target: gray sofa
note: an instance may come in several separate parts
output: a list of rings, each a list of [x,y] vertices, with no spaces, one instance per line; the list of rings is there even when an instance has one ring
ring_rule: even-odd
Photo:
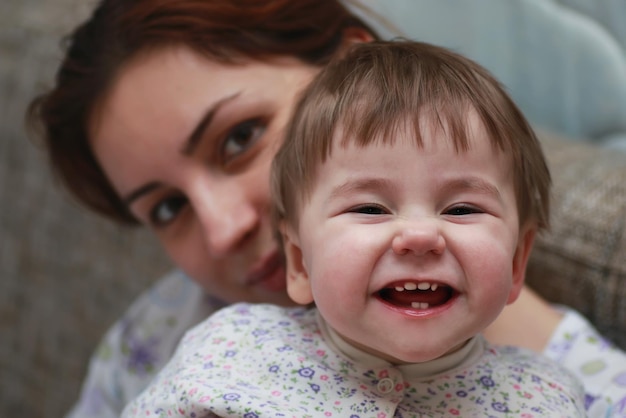
[[[621,24],[626,18],[623,1],[561,0],[477,0],[470,2],[401,0],[367,1],[393,19],[405,35],[439,43],[461,50],[491,68],[507,85],[518,102],[540,128],[555,182],[552,232],[541,237],[532,257],[528,278],[531,285],[550,300],[574,306],[594,322],[611,340],[626,348],[626,154],[608,148],[619,148],[626,133],[626,83],[618,74],[626,65],[623,39],[626,35]],[[93,2],[84,0],[3,0],[0,16],[0,274],[0,416],[60,417],[77,396],[88,358],[104,331],[143,288],[172,267],[146,231],[125,231],[82,210],[59,188],[34,140],[29,140],[21,122],[27,101],[49,83],[60,56],[59,38],[88,13]],[[532,35],[533,12],[544,28],[551,28],[554,55],[529,60],[538,44],[524,43],[523,36]],[[561,69],[547,73],[544,68],[550,58]],[[418,17],[406,12],[411,3],[422,10]],[[535,39],[545,51],[546,37]],[[575,45],[569,45],[570,33],[574,33]],[[584,44],[587,50],[569,50]],[[514,44],[505,44],[506,34]],[[580,83],[581,73],[589,82]]]

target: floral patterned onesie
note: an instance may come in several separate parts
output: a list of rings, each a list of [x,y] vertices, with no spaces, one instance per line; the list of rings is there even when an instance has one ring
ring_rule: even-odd
[[[339,417],[366,418],[468,416],[493,417],[585,417],[582,387],[576,379],[555,363],[526,350],[515,348],[490,347],[481,336],[474,338],[459,351],[428,363],[396,366],[349,346],[328,328],[315,309],[278,307],[273,305],[236,304],[220,311],[188,332],[183,339],[173,358],[144,392],[124,410],[123,417],[200,417],[204,416],[237,417]]]
[[[174,271],[157,282],[136,300],[121,319],[110,328],[91,359],[87,376],[84,382],[80,397],[67,418],[118,418],[126,404],[141,393],[173,354],[183,334],[190,328],[209,316],[225,304],[206,296],[196,284],[179,271]],[[543,354],[573,372],[583,384],[586,394],[586,406],[590,417],[626,418],[626,354],[603,339],[597,331],[588,321],[573,310],[563,307],[563,319]]]

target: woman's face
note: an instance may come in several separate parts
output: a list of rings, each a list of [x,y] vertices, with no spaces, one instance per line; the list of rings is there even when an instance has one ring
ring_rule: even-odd
[[[269,221],[269,172],[272,158],[283,137],[283,129],[298,92],[312,79],[318,69],[295,60],[282,60],[269,63],[253,62],[237,66],[216,63],[182,47],[172,47],[141,55],[125,66],[93,116],[90,126],[91,143],[96,157],[121,198],[139,220],[153,230],[173,261],[208,292],[228,302],[242,301],[290,304],[285,291],[283,262]]]

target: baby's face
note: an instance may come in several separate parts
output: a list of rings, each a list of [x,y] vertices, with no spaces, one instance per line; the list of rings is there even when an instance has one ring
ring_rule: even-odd
[[[424,132],[424,148],[419,148],[410,134],[401,132],[393,145],[334,146],[331,157],[319,167],[310,200],[303,206],[298,228],[287,243],[289,294],[301,304],[313,299],[330,326],[353,345],[396,363],[428,361],[455,350],[493,321],[505,305],[515,300],[522,285],[526,261],[533,237],[532,233],[520,235],[510,159],[504,153],[495,151],[478,120],[474,117],[471,121],[470,150],[458,152],[443,132]]]

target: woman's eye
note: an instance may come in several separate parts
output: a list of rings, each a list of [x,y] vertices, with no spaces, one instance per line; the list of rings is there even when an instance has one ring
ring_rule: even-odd
[[[445,211],[445,214],[455,216],[460,216],[473,214],[478,213],[483,213],[483,211],[473,206],[467,205],[458,205],[450,208]]]
[[[251,119],[236,125],[226,135],[222,144],[221,155],[224,161],[228,161],[250,148],[263,134],[266,128],[266,124],[260,119]]]
[[[151,225],[156,228],[165,226],[172,222],[184,207],[187,203],[187,199],[182,196],[177,196],[164,199],[157,203],[150,212],[149,217]]]
[[[370,204],[368,205],[363,205],[355,207],[349,210],[349,212],[356,213],[371,215],[380,215],[389,213],[385,208],[379,205]]]

